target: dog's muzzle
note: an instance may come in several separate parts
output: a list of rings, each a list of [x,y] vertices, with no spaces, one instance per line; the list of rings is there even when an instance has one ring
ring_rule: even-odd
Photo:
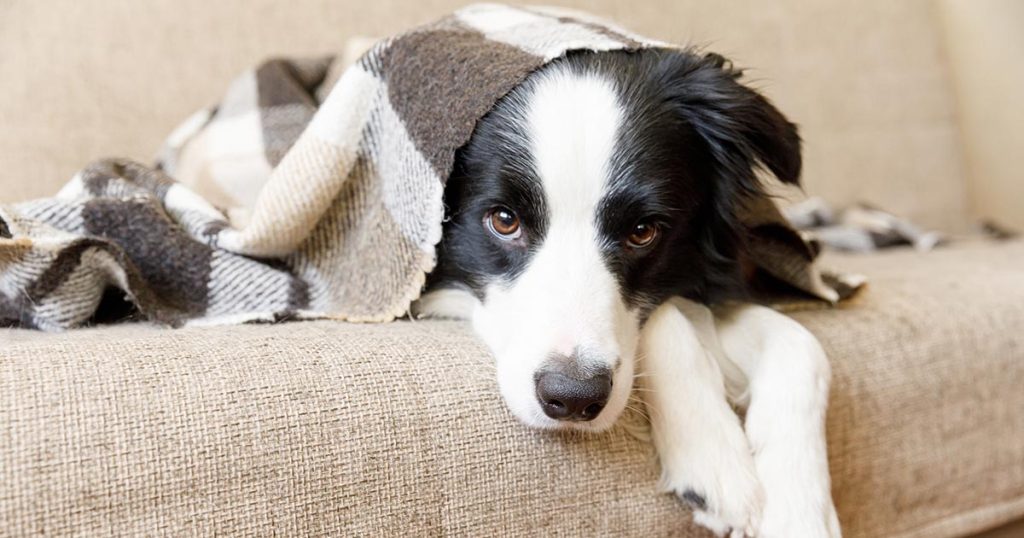
[[[605,407],[611,393],[612,385],[611,371],[604,367],[585,371],[571,365],[555,363],[548,365],[535,375],[536,395],[545,414],[550,418],[563,421],[589,421],[595,419]]]

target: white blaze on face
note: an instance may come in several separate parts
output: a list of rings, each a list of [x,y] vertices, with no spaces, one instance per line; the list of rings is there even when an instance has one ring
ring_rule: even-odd
[[[541,179],[550,221],[544,238],[523,272],[512,282],[499,282],[489,286],[483,303],[474,314],[474,325],[496,355],[499,386],[506,402],[519,419],[534,426],[551,428],[562,424],[545,416],[535,396],[534,375],[551,355],[572,356],[577,350],[581,368],[604,366],[613,371],[613,392],[603,412],[594,421],[573,423],[574,427],[599,430],[609,427],[623,410],[632,384],[634,355],[639,322],[623,301],[617,281],[602,259],[596,214],[608,181],[609,167],[623,113],[612,81],[591,75],[574,74],[562,70],[541,74],[525,104],[526,131],[536,171]]]

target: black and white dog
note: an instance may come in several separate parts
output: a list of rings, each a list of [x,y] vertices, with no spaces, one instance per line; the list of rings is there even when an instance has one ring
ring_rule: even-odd
[[[647,408],[666,486],[695,507],[695,520],[719,534],[788,538],[841,536],[831,497],[824,431],[830,367],[816,338],[794,321],[765,307],[744,303],[744,239],[734,211],[741,198],[762,193],[755,171],[763,166],[783,182],[796,183],[802,165],[797,128],[760,94],[738,83],[739,73],[720,55],[652,49],[639,52],[574,53],[532,74],[480,121],[470,142],[460,151],[445,193],[448,218],[429,292],[418,304],[419,315],[468,318],[495,355],[500,391],[513,414],[530,426],[598,431],[610,427],[623,412],[636,380]],[[743,424],[729,403],[747,410]]]

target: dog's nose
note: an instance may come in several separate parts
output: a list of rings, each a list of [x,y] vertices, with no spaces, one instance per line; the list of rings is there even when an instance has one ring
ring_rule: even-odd
[[[588,375],[577,377],[553,370],[540,372],[536,377],[536,393],[544,413],[554,419],[568,421],[590,421],[598,416],[607,402],[611,392],[612,382],[611,373],[604,369],[593,375]]]

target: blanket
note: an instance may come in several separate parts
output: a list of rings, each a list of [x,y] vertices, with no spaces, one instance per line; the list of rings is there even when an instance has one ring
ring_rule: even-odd
[[[270,60],[237,79],[217,106],[196,114],[171,134],[157,166],[107,158],[84,167],[55,197],[0,206],[0,323],[54,331],[89,324],[128,304],[135,317],[165,324],[232,323],[327,317],[350,321],[385,322],[407,314],[434,264],[444,216],[443,190],[458,148],[468,142],[478,118],[533,71],[572,50],[609,51],[672,46],[636,35],[583,14],[550,9],[476,5],[376,44],[347,69],[339,57]],[[774,204],[765,198],[744,209],[758,270],[785,285],[785,289],[832,303],[854,291],[861,282],[821,272],[814,265],[815,252],[787,225]],[[206,185],[203,197],[176,177]]]
[[[911,246],[920,251],[929,251],[946,241],[944,235],[936,231],[923,229],[910,221],[866,203],[861,202],[837,211],[821,198],[812,197],[784,208],[783,213],[791,225],[802,232],[814,244],[820,244],[828,248],[849,252],[864,253],[896,246]]]

